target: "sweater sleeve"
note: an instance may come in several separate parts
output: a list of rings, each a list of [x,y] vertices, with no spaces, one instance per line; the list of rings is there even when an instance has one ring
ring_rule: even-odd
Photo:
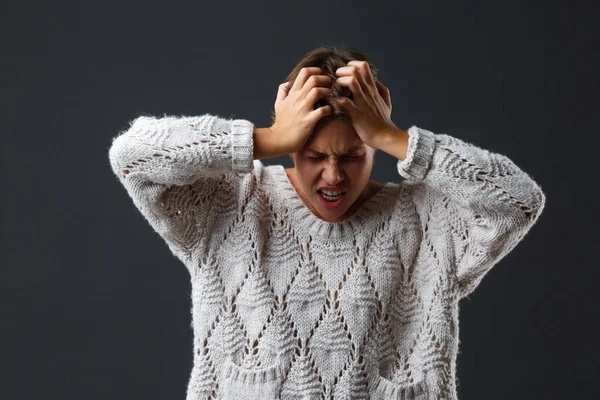
[[[475,289],[487,272],[519,243],[538,219],[545,206],[545,195],[538,184],[507,157],[481,148],[446,134],[437,134],[413,125],[408,131],[409,137],[406,160],[398,160],[397,170],[409,185],[415,185],[422,190],[415,190],[413,199],[424,226],[425,241],[435,257],[450,256],[454,263],[460,298],[465,297]],[[442,238],[451,236],[451,244]],[[452,248],[441,249],[449,244]]]
[[[156,232],[163,237],[174,254],[183,259],[200,236],[216,192],[225,186],[226,181],[253,171],[253,123],[242,119],[231,120],[208,114],[198,116],[165,116],[161,118],[141,116],[131,122],[129,128],[113,138],[108,154],[112,169],[138,209]]]

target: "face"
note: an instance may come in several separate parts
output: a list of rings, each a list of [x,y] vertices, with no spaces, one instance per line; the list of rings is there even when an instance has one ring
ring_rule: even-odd
[[[354,212],[352,207],[356,200],[365,196],[367,192],[376,149],[363,143],[350,121],[329,119],[325,117],[320,120],[304,147],[298,151],[292,154],[296,173],[294,185],[314,213],[324,220],[330,222],[338,222],[344,220],[347,214]],[[326,190],[330,192],[342,192],[341,196],[333,197],[327,197],[321,190]]]

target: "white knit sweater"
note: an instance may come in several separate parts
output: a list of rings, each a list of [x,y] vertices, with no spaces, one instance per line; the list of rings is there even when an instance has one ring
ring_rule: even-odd
[[[194,364],[187,389],[187,399],[457,399],[456,359],[459,341],[458,301],[474,290],[488,270],[514,248],[534,224],[545,206],[545,196],[539,185],[508,158],[444,134],[436,134],[416,126],[410,127],[407,158],[396,163],[402,183],[388,182],[351,217],[339,223],[325,222],[312,213],[300,198],[281,165],[266,166],[253,158],[253,123],[242,119],[227,119],[208,114],[197,116],[138,117],[128,129],[114,138],[109,153],[111,167],[141,213],[188,270],[191,276]]]

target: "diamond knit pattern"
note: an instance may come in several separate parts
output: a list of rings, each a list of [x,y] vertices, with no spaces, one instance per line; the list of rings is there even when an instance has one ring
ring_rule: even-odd
[[[190,273],[194,361],[187,389],[187,399],[457,399],[458,301],[473,292],[486,274],[524,238],[544,210],[545,196],[539,185],[506,156],[485,150],[457,138],[411,126],[406,159],[396,162],[400,183],[388,182],[350,217],[341,222],[329,223],[313,214],[296,191],[281,165],[266,166],[253,158],[253,123],[243,119],[228,119],[206,114],[198,116],[138,117],[113,139],[109,152],[110,166],[136,207]]]

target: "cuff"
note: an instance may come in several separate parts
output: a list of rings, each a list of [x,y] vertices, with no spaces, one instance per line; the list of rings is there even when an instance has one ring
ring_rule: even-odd
[[[430,168],[435,148],[435,135],[434,133],[416,126],[412,126],[408,131],[409,136],[406,160],[398,160],[397,167],[398,171],[401,176],[410,181],[415,181],[423,179]]]
[[[239,173],[247,173],[253,170],[253,139],[254,125],[249,121],[242,119],[235,119],[231,123],[232,165],[233,171]]]

